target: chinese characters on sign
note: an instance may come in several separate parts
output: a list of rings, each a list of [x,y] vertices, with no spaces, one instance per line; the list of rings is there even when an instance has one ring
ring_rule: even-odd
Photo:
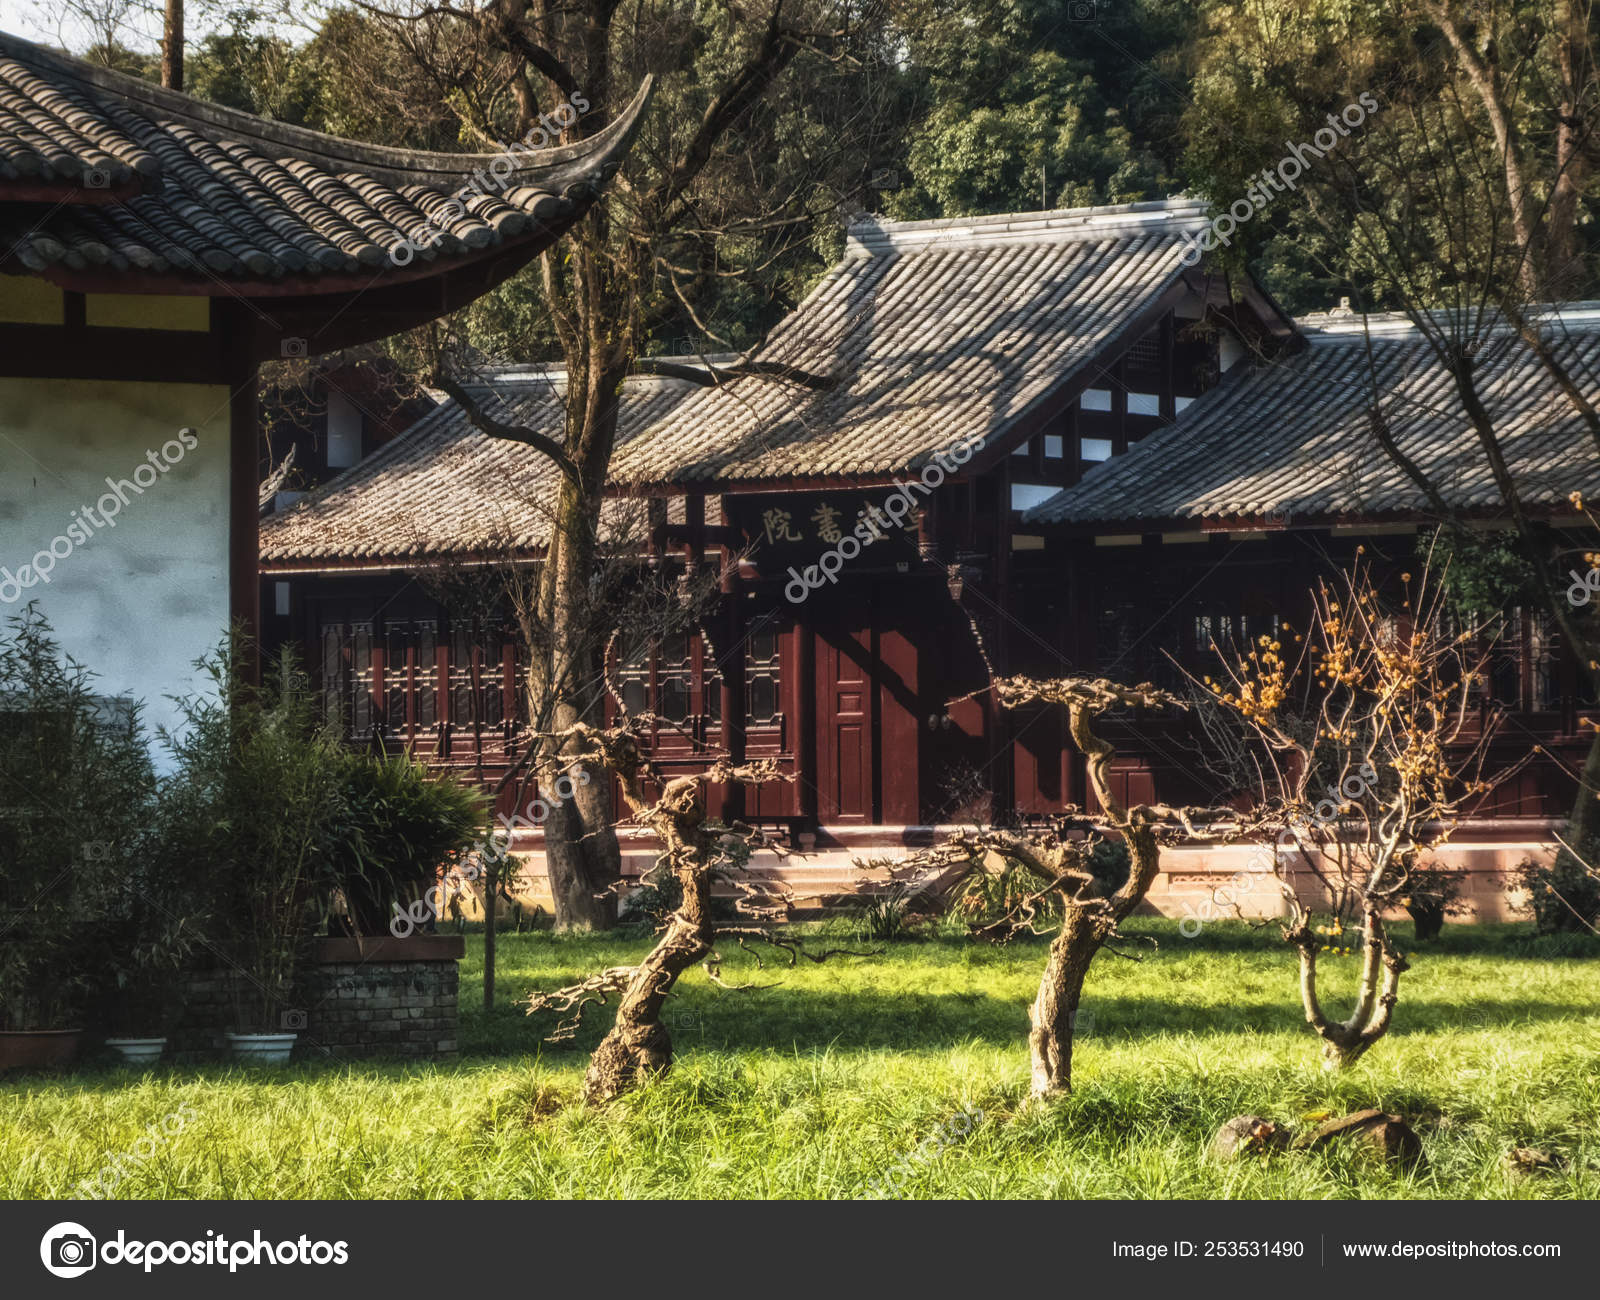
[[[766,545],[777,545],[815,540],[825,545],[837,544],[845,534],[845,510],[835,503],[823,499],[809,512],[779,507],[768,508],[761,512],[761,538]],[[855,521],[865,522],[877,539],[889,537],[898,528],[912,544],[916,542],[921,514],[921,508],[913,505],[897,522],[877,506],[863,505],[855,511]]]

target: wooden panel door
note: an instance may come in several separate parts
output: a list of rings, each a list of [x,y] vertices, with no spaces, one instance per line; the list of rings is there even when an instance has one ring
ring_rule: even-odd
[[[869,627],[853,627],[846,623],[828,623],[816,628],[818,819],[823,823],[867,823],[873,819],[872,782],[872,717],[871,636]]]

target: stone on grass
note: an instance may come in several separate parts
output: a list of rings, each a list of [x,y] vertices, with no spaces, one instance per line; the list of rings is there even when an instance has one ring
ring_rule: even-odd
[[[1375,1109],[1365,1109],[1324,1123],[1298,1140],[1295,1146],[1306,1149],[1317,1149],[1341,1139],[1346,1139],[1389,1162],[1412,1168],[1422,1161],[1421,1141],[1402,1116]]]
[[[1228,1120],[1219,1128],[1211,1146],[1211,1153],[1216,1158],[1226,1160],[1245,1154],[1280,1150],[1287,1146],[1291,1135],[1289,1131],[1273,1122],[1254,1115],[1241,1115]]]

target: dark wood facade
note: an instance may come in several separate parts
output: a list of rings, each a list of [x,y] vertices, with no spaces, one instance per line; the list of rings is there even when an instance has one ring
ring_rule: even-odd
[[[984,689],[991,673],[1089,673],[1172,686],[1217,668],[1216,652],[1305,618],[1310,586],[1362,554],[1380,571],[1416,567],[1416,529],[1403,525],[1176,524],[1154,533],[1024,524],[1026,509],[1175,419],[1185,405],[1216,383],[1251,327],[1240,309],[1211,307],[1198,319],[1180,317],[1173,305],[1141,322],[1142,330],[1068,377],[1035,418],[992,438],[974,430],[974,452],[949,474],[891,476],[871,484],[806,481],[733,484],[719,496],[678,491],[672,514],[658,507],[648,562],[673,569],[716,567],[722,594],[699,630],[609,666],[628,709],[661,716],[652,746],[664,773],[700,770],[715,756],[773,757],[793,782],[716,794],[723,811],[818,837],[877,828],[890,837],[910,828],[1047,812],[1089,799],[1082,759],[1068,742],[1059,710],[999,712]],[[320,672],[329,701],[359,743],[395,743],[492,783],[526,743],[520,669],[511,637],[454,621],[404,571],[283,564],[267,581],[289,585],[277,638],[299,641]],[[1471,689],[1478,704],[1509,710],[1498,744],[1511,756],[1542,745],[1543,754],[1479,812],[1502,820],[1558,817],[1569,809],[1596,705],[1542,613],[1514,609],[1492,670]],[[1116,779],[1125,800],[1205,801],[1217,793],[1188,724],[1176,717],[1137,716],[1110,724],[1118,749]]]

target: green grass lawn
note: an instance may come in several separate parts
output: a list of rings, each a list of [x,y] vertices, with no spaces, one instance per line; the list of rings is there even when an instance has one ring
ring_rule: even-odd
[[[97,1070],[0,1082],[0,1198],[76,1197],[75,1185],[125,1154],[117,1196],[169,1198],[853,1197],[969,1105],[984,1112],[971,1131],[913,1170],[905,1194],[920,1197],[1566,1197],[1600,1199],[1600,951],[1530,939],[1522,927],[1451,928],[1404,980],[1394,1031],[1349,1073],[1327,1076],[1300,1017],[1288,952],[1267,933],[1221,923],[1189,942],[1168,921],[1138,920],[1130,928],[1158,944],[1129,944],[1139,963],[1102,954],[1090,975],[1072,1097],[1048,1108],[1020,1109],[1027,1083],[1026,1010],[1044,954],[1041,943],[997,949],[954,937],[892,943],[883,955],[763,970],[735,949],[723,968],[726,983],[770,982],[773,987],[726,993],[693,971],[669,1011],[679,1059],[670,1076],[600,1114],[575,1105],[587,1053],[606,1025],[605,1008],[573,1048],[549,1048],[512,999],[639,956],[648,942],[529,934],[500,937],[500,1003],[486,1015],[480,1000],[481,938],[463,967],[463,1060],[446,1066],[304,1065],[277,1071],[173,1067],[139,1077]],[[1371,1106],[1403,1111],[1422,1133],[1428,1161],[1416,1174],[1397,1174],[1341,1150],[1219,1165],[1203,1155],[1219,1122],[1248,1110],[1301,1126],[1303,1114]],[[1566,1171],[1514,1183],[1500,1167],[1511,1145],[1542,1146],[1566,1157]],[[1348,988],[1356,959],[1335,961]]]

